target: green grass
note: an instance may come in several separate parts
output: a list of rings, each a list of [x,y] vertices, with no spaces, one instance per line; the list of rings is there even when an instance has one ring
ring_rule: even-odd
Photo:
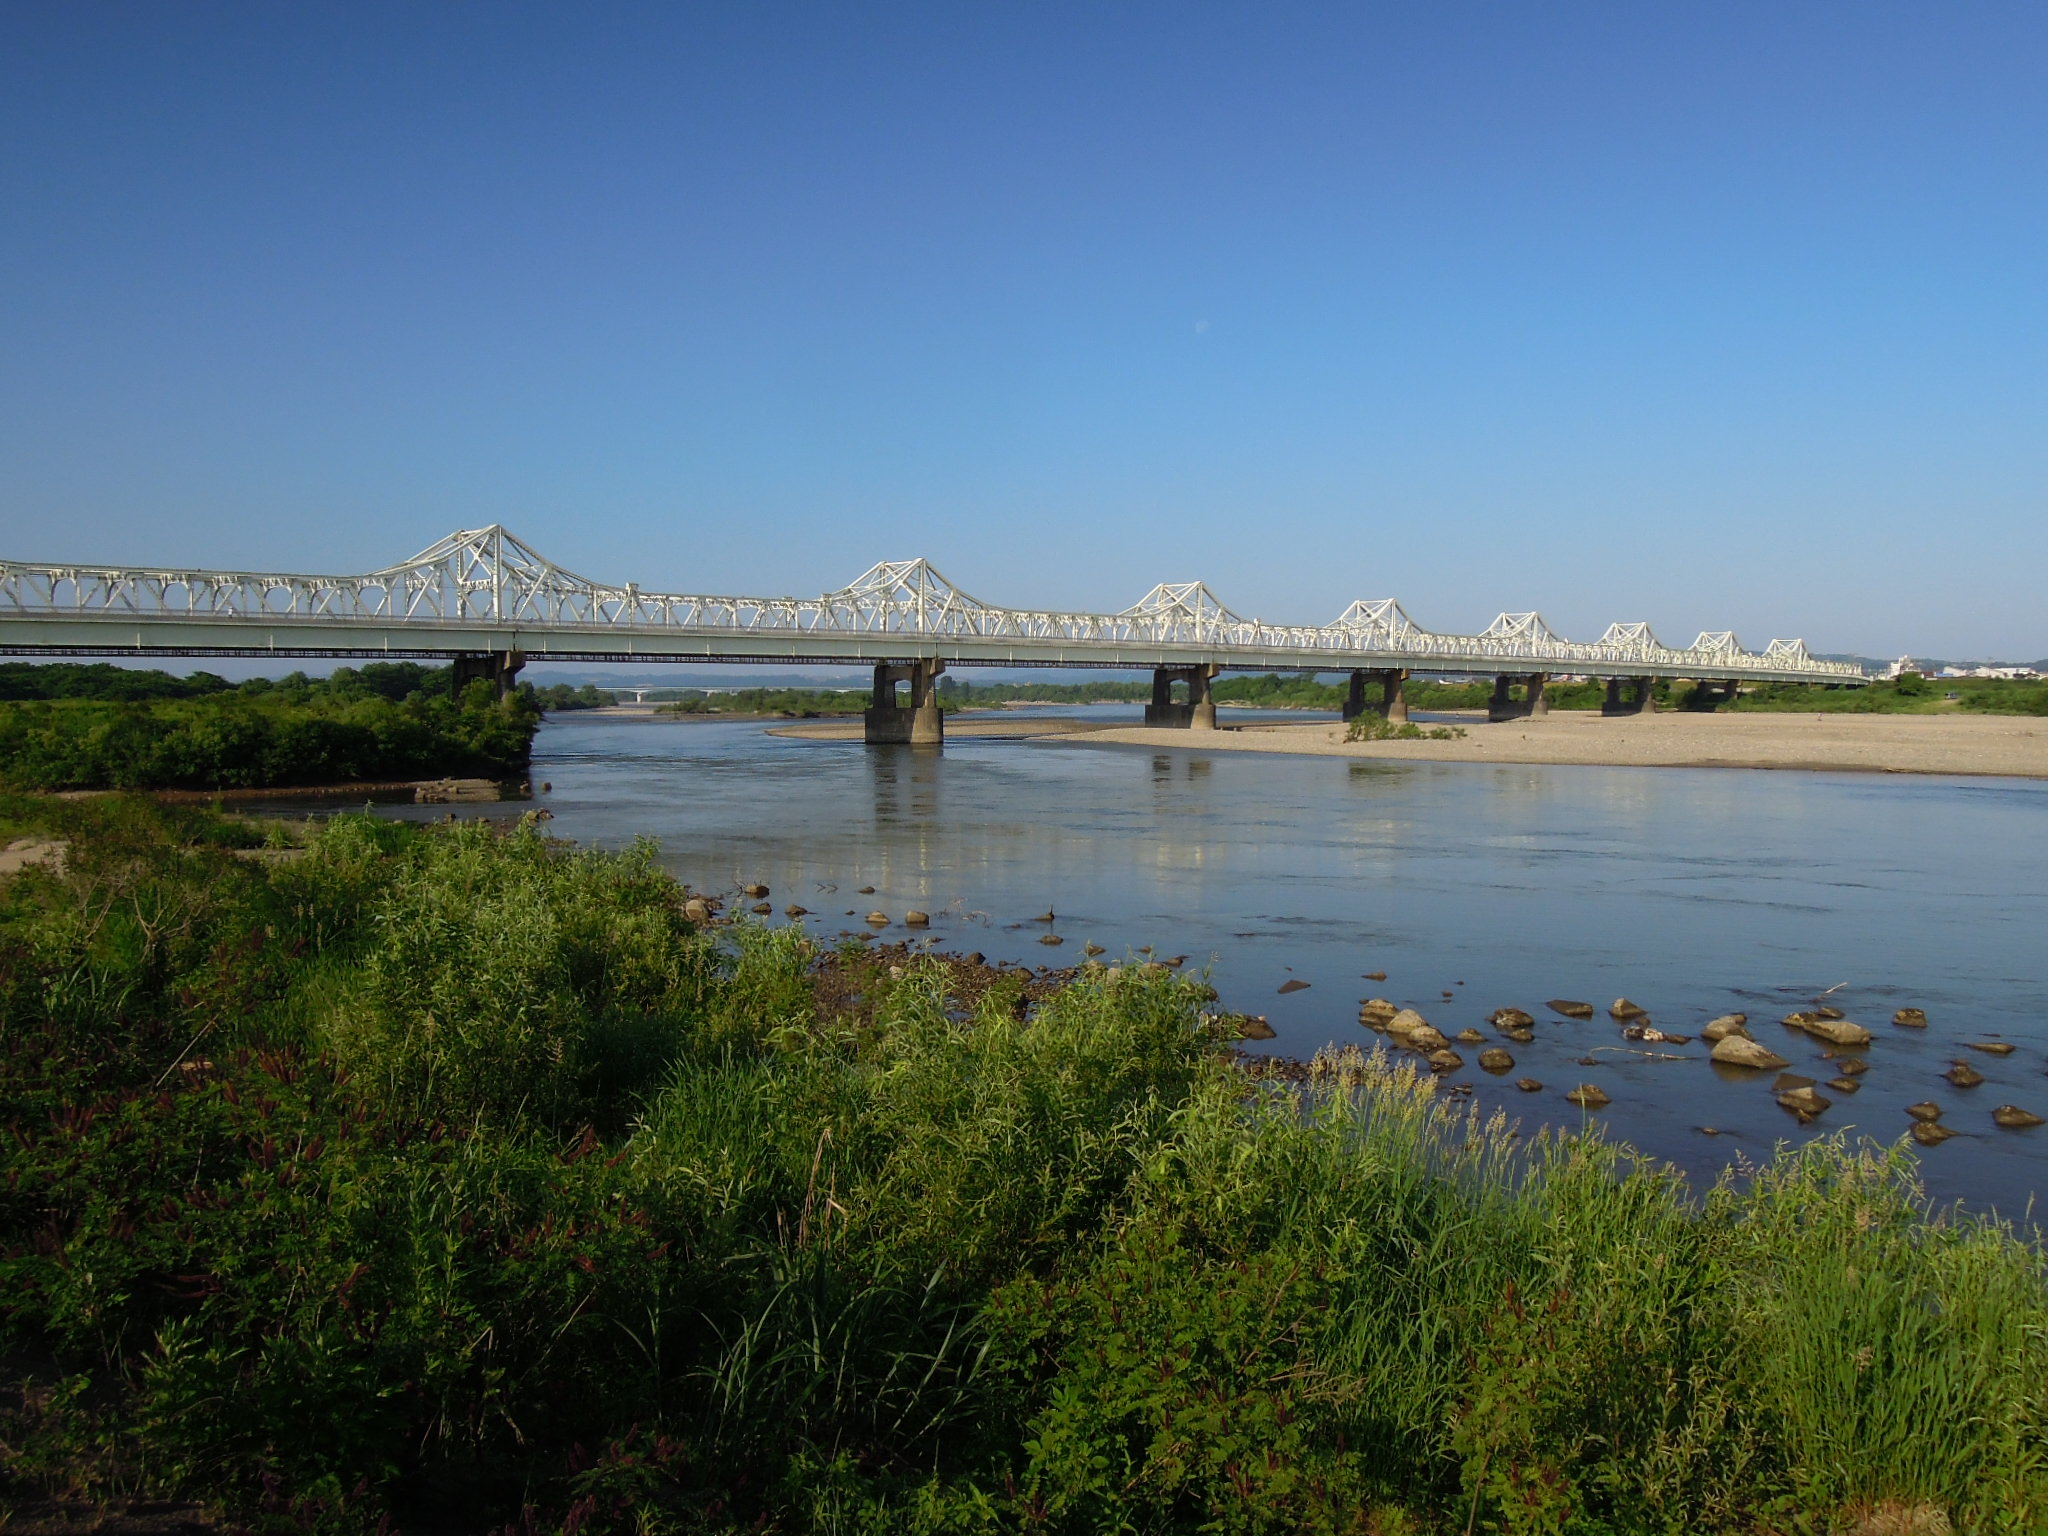
[[[1436,1101],[1429,1080],[1353,1050],[1320,1058],[1304,1086],[1247,1076],[1206,1014],[1201,982],[1147,969],[1085,969],[1063,988],[975,990],[953,962],[820,950],[789,929],[693,926],[648,848],[614,856],[552,849],[534,830],[428,829],[348,818],[302,832],[304,856],[270,864],[238,857],[249,827],[139,802],[12,799],[0,819],[72,842],[67,875],[28,872],[0,888],[0,1336],[16,1393],[0,1399],[0,1504],[35,1492],[206,1497],[258,1529],[487,1528],[592,1531],[1834,1532],[1884,1501],[1937,1506],[1963,1531],[2035,1532],[2048,1522],[2048,1269],[2039,1250],[1996,1223],[1929,1210],[1906,1151],[1821,1141],[1705,1194],[1599,1140],[1526,1138]]]

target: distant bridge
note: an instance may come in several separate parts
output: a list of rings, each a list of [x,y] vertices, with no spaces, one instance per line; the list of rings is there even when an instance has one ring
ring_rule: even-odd
[[[1360,600],[1327,625],[1276,625],[1234,614],[1201,582],[1157,585],[1131,608],[1108,614],[996,607],[964,593],[924,560],[876,564],[848,587],[813,598],[665,594],[590,580],[554,564],[500,526],[453,533],[406,562],[364,575],[340,576],[0,561],[0,653],[139,656],[454,657],[459,676],[495,676],[505,686],[525,661],[863,663],[877,667],[870,739],[937,739],[931,683],[945,666],[1057,666],[1155,670],[1155,724],[1212,724],[1207,683],[1222,670],[1351,672],[1353,706],[1405,717],[1399,681],[1413,672],[1495,675],[1495,715],[1541,713],[1545,678],[1561,672],[1609,680],[1609,707],[1623,713],[1641,707],[1655,678],[1686,678],[1729,688],[1741,681],[1861,684],[1858,668],[1812,658],[1801,640],[1774,640],[1761,652],[1745,651],[1731,632],[1704,632],[1684,649],[1663,644],[1644,622],[1612,624],[1597,642],[1565,641],[1534,612],[1501,614],[1477,636],[1425,631],[1392,599]],[[1375,675],[1384,686],[1376,705],[1365,705],[1365,680]],[[896,682],[911,684],[908,707],[895,705]],[[1187,700],[1172,698],[1174,681],[1187,684]]]

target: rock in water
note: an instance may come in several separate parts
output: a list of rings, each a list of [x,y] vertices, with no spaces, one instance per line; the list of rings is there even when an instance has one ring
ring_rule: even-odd
[[[879,927],[886,927],[890,920],[886,913],[879,911],[871,911],[864,920],[869,924]]]
[[[1042,945],[1055,946],[1063,944],[1063,938],[1056,934],[1049,934],[1041,936],[1039,941]]]
[[[1496,1026],[1521,1029],[1531,1028],[1535,1021],[1533,1017],[1522,1009],[1509,1007],[1498,1009],[1488,1016],[1488,1022]]]
[[[1809,1123],[1829,1108],[1832,1102],[1823,1096],[1813,1087],[1799,1087],[1777,1094],[1778,1105],[1796,1116],[1802,1124]]]
[[[1610,1016],[1619,1021],[1629,1021],[1647,1016],[1648,1011],[1625,997],[1616,999],[1609,1009]]]
[[[2044,1124],[2043,1117],[2012,1105],[2002,1105],[1993,1110],[1992,1118],[1999,1127],[2010,1129],[2019,1129],[2035,1127]]]
[[[1944,1076],[1953,1085],[1959,1088],[1970,1088],[1982,1084],[1985,1080],[1984,1075],[1966,1062],[1957,1061]]]
[[[784,908],[786,916],[794,920],[808,915],[809,909],[797,904],[790,904]]]
[[[903,921],[907,927],[921,928],[929,926],[931,919],[928,913],[918,910],[912,910],[907,912]]]
[[[1471,1045],[1483,1043],[1486,1037],[1477,1029],[1468,1028],[1459,1032],[1456,1038],[1460,1043]]]
[[[1588,1020],[1594,1017],[1594,1007],[1589,1003],[1570,1000],[1552,999],[1545,1005],[1562,1016],[1577,1019]]]
[[[763,901],[754,904],[750,909],[755,915],[766,916],[772,914],[773,908],[771,903]]]
[[[1089,942],[1084,944],[1084,954],[1091,957],[1105,953],[1105,949],[1101,946]]]
[[[1943,1112],[1939,1105],[1931,1101],[1923,1101],[1906,1107],[1906,1113],[1917,1121],[1932,1122],[1940,1119]]]
[[[1397,1036],[1405,1045],[1428,1055],[1449,1049],[1449,1042],[1443,1034],[1431,1026],[1425,1024],[1408,1031],[1405,1035]]]
[[[1360,1006],[1359,1023],[1365,1027],[1384,1030],[1400,1011],[1391,1001],[1381,998],[1372,998],[1363,1001]]]
[[[1989,1041],[1985,1042],[1966,1042],[1967,1048],[1984,1053],[2000,1056],[2007,1056],[2013,1054],[2016,1047],[2010,1043],[2002,1041]]]
[[[1517,1043],[1526,1044],[1531,1043],[1536,1039],[1533,1029],[1502,1026],[1499,1031],[1505,1037]]]
[[[1933,1121],[1916,1121],[1911,1128],[1910,1134],[1915,1142],[1924,1146],[1934,1146],[1958,1134],[1945,1126]]]
[[[1387,973],[1383,971],[1376,971],[1369,973],[1364,973],[1363,979],[1367,979],[1379,982],[1384,982],[1387,978]]]
[[[1447,1047],[1430,1052],[1427,1058],[1432,1072],[1441,1074],[1456,1071],[1464,1065],[1463,1058],[1454,1050]]]
[[[1709,1042],[1716,1042],[1731,1035],[1747,1035],[1746,1025],[1747,1015],[1740,1013],[1731,1013],[1716,1018],[1705,1025],[1701,1031],[1701,1037]]]
[[[1585,1109],[1597,1109],[1605,1107],[1612,1102],[1609,1096],[1595,1084],[1582,1084],[1565,1095],[1567,1101]]]
[[[858,888],[858,894],[874,894],[877,889],[870,885],[866,885]]]
[[[1397,1011],[1387,1020],[1385,1027],[1388,1033],[1403,1039],[1417,1030],[1429,1027],[1425,1019],[1415,1010],[1403,1008]]]
[[[1481,1068],[1489,1073],[1497,1075],[1504,1074],[1512,1070],[1516,1063],[1510,1053],[1500,1048],[1490,1048],[1479,1053],[1478,1061]]]
[[[1296,978],[1291,978],[1280,985],[1278,992],[1283,995],[1308,989],[1311,984]]]
[[[1259,1015],[1241,1015],[1236,1019],[1240,1038],[1255,1040],[1268,1040],[1276,1037],[1276,1033],[1265,1016]]]
[[[1801,1029],[1812,1036],[1838,1046],[1865,1046],[1872,1041],[1873,1035],[1867,1028],[1844,1019],[1823,1017],[1815,1013],[1789,1015],[1785,1022],[1790,1026]]]
[[[750,884],[742,888],[743,892],[748,898],[757,900],[770,896],[770,888],[762,884]]]
[[[1838,1076],[1827,1083],[1829,1088],[1839,1093],[1852,1094],[1858,1091],[1860,1085],[1854,1078]]]
[[[683,914],[688,921],[698,924],[710,922],[712,914],[711,909],[702,898],[692,897],[685,901],[683,908]]]
[[[1540,1092],[1544,1086],[1540,1080],[1528,1077],[1518,1079],[1515,1086],[1520,1090],[1526,1092]]]
[[[1896,1026],[1923,1029],[1927,1027],[1927,1015],[1923,1009],[1911,1007],[1896,1010],[1892,1021]]]
[[[1848,1057],[1839,1059],[1837,1063],[1839,1070],[1843,1075],[1853,1077],[1862,1075],[1869,1070],[1868,1062],[1860,1058]]]
[[[1745,1035],[1729,1034],[1716,1042],[1709,1058],[1716,1063],[1760,1070],[1780,1069],[1789,1065],[1788,1061]]]

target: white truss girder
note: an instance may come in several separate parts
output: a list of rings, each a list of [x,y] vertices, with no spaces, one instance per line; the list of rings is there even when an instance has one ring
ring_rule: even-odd
[[[1363,654],[1419,670],[1480,670],[1495,662],[1561,672],[1634,663],[1665,674],[1791,674],[1851,682],[1862,680],[1855,667],[1813,659],[1800,640],[1774,640],[1763,654],[1744,652],[1732,632],[1706,632],[1684,651],[1662,645],[1646,623],[1612,624],[1597,643],[1570,642],[1556,635],[1536,612],[1502,614],[1476,637],[1435,633],[1418,626],[1394,599],[1359,600],[1327,626],[1275,625],[1237,615],[1201,582],[1160,584],[1130,608],[1111,614],[1003,608],[973,598],[923,559],[876,564],[847,587],[812,598],[664,594],[590,580],[550,561],[501,526],[455,532],[401,564],[357,577],[0,561],[0,645],[9,621],[57,618],[195,622],[219,633],[226,648],[236,627],[271,622],[392,629],[479,626],[528,634],[563,632],[593,639],[653,634],[757,635],[778,640],[883,637],[1011,643],[1013,659],[1027,659],[1034,644],[1068,656],[1072,647],[1202,649],[1227,666],[1232,654],[1297,657],[1306,670],[1326,656],[1333,671]]]

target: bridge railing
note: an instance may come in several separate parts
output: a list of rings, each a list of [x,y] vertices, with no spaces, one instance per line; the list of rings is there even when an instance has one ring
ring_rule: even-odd
[[[1201,583],[1163,584],[1119,614],[1013,609],[982,602],[957,588],[925,560],[878,564],[847,588],[813,598],[667,594],[590,580],[551,563],[500,526],[452,534],[404,564],[357,577],[0,562],[0,619],[48,617],[356,625],[472,625],[572,632],[752,633],[767,636],[899,636],[927,641],[951,638],[1064,646],[1208,648],[1222,661],[1232,652],[1296,655],[1308,667],[1321,655],[1383,658],[1390,664],[1458,670],[1516,663],[1532,671],[1638,664],[1650,670],[1725,675],[1768,673],[1860,682],[1858,668],[1813,658],[1798,640],[1774,640],[1762,654],[1743,651],[1732,632],[1708,632],[1687,649],[1664,646],[1644,623],[1613,624],[1599,642],[1571,642],[1551,632],[1538,613],[1503,614],[1479,635],[1440,634],[1421,628],[1391,599],[1357,602],[1328,626],[1276,625],[1236,615]]]

